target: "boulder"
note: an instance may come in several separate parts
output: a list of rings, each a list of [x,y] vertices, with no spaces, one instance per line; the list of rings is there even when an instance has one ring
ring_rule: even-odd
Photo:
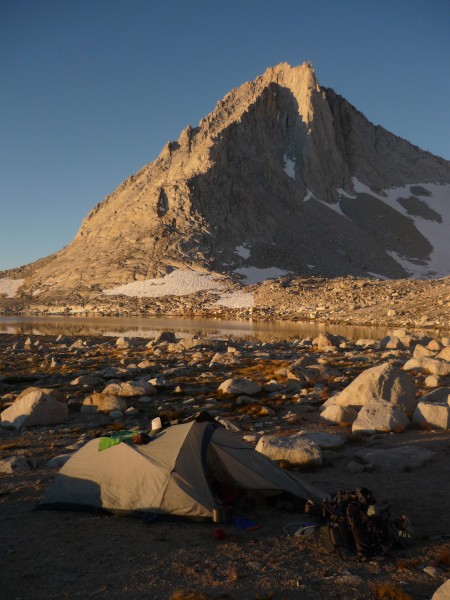
[[[210,368],[216,365],[220,365],[233,366],[239,363],[239,359],[235,357],[232,353],[223,352],[223,353],[217,352],[212,358],[209,364]]]
[[[433,388],[436,387],[441,386],[444,380],[440,377],[435,375],[429,375],[425,378],[424,383],[425,387]]]
[[[435,352],[420,344],[417,344],[414,349],[413,353],[413,357],[416,358],[425,358],[423,357],[434,358],[435,356]]]
[[[420,398],[421,401],[434,402],[448,402],[450,405],[450,387],[443,387],[432,391],[425,395]]]
[[[391,336],[387,336],[383,338],[380,342],[380,348],[383,349],[403,349],[404,347],[403,343],[401,341],[398,336],[392,335]]]
[[[83,402],[82,406],[80,408],[80,412],[89,413],[95,413],[99,412],[104,413],[109,413],[116,410],[123,412],[127,409],[127,402],[122,398],[109,393],[101,392],[103,393],[95,393],[86,397]]]
[[[7,474],[18,472],[22,472],[29,471],[31,467],[28,461],[23,457],[17,456],[19,457],[11,457],[1,460],[0,461],[0,473]]]
[[[94,374],[90,373],[88,374],[82,375],[74,379],[70,383],[70,385],[75,386],[92,386],[101,385],[105,383],[104,378]]]
[[[352,429],[352,433],[360,433],[369,434],[377,432],[392,432],[399,433],[404,431],[409,424],[409,419],[403,412],[387,401],[382,399],[374,399],[362,407],[358,414],[357,419],[353,422]]]
[[[170,330],[172,331],[162,331],[159,335],[155,340],[154,343],[157,344],[162,342],[166,342],[175,344],[179,341],[174,332],[174,331]]]
[[[422,358],[412,358],[408,361],[407,361],[403,367],[405,371],[411,370],[428,372],[434,375],[446,377],[446,376],[450,375],[450,363],[446,361],[435,358],[436,359],[424,357]]]
[[[448,429],[450,424],[450,407],[447,400],[441,401],[427,401],[423,399],[419,402],[413,414],[413,422],[422,427],[429,427],[443,429]]]
[[[287,368],[287,375],[288,379],[302,382],[311,385],[323,381],[328,381],[342,374],[339,371],[327,365],[319,363],[315,358],[309,355],[304,355]]]
[[[340,393],[336,400],[336,404],[342,406],[353,406],[360,407],[365,405],[375,399],[383,399],[407,414],[412,414],[417,404],[415,387],[409,375],[397,367],[388,362],[384,364],[370,368],[364,371]]]
[[[377,343],[374,339],[368,338],[361,338],[356,341],[354,345],[365,348],[373,347],[379,344]]]
[[[432,597],[431,600],[450,600],[450,579],[447,579],[435,592]]]
[[[301,378],[304,368],[314,365],[318,365],[319,364],[316,358],[309,354],[304,354],[286,369],[287,376],[295,379],[296,378]]]
[[[152,362],[146,359],[144,359],[144,360],[138,363],[138,365],[137,365],[140,370],[144,370],[149,369],[154,367],[154,362]]]
[[[117,348],[122,349],[126,349],[130,347],[130,340],[124,337],[118,337],[115,344]]]
[[[31,387],[23,391],[16,399],[11,406],[4,410],[1,414],[1,427],[12,427],[18,429],[25,427],[40,425],[50,425],[62,423],[65,421],[68,415],[68,408],[65,402],[61,401],[63,397],[60,392],[50,389]]]
[[[119,383],[112,383],[105,387],[102,393],[123,397],[135,397],[155,395],[156,391],[155,387],[150,383],[144,380],[140,380],[138,381],[131,381]]]
[[[416,446],[402,446],[383,449],[365,449],[357,452],[355,455],[366,463],[373,465],[376,470],[392,472],[399,472],[420,467],[437,454],[429,449]]]
[[[342,406],[331,404],[322,411],[320,417],[325,420],[330,422],[337,423],[341,425],[346,426],[351,424],[357,419],[358,413],[354,408]]]
[[[313,346],[317,346],[319,351],[323,351],[338,348],[340,344],[347,341],[345,337],[339,336],[335,336],[326,332],[322,333],[312,341]]]
[[[446,346],[437,354],[436,358],[442,360],[447,361],[445,362],[450,362],[450,346]]]
[[[443,344],[437,340],[436,339],[432,339],[427,345],[426,347],[430,350],[437,352],[441,351],[443,347]]]
[[[261,389],[259,385],[255,382],[251,380],[244,378],[230,378],[220,384],[217,390],[223,394],[236,395],[253,395],[258,393]]]
[[[300,430],[296,435],[307,438],[311,440],[317,444],[322,450],[329,449],[334,449],[339,448],[345,445],[346,441],[344,437],[331,433],[317,431],[305,430]]]
[[[271,459],[277,461],[286,461],[292,465],[313,466],[320,466],[322,463],[322,453],[319,445],[310,439],[300,434],[296,434],[291,436],[283,436],[263,435],[256,446],[256,450]]]

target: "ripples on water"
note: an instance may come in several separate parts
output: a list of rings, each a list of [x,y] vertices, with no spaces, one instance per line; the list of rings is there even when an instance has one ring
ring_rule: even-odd
[[[0,333],[35,335],[104,336],[117,336],[153,338],[163,330],[173,330],[180,337],[187,337],[195,334],[212,337],[254,338],[263,341],[313,337],[324,331],[351,339],[369,338],[380,339],[392,333],[394,328],[334,325],[306,322],[283,321],[273,322],[245,320],[193,319],[168,318],[110,317],[0,317]]]

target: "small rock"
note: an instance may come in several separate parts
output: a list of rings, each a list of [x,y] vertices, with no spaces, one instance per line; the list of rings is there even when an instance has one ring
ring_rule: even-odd
[[[441,568],[432,566],[428,566],[423,569],[423,572],[433,578],[437,578],[441,577],[444,571]]]
[[[350,461],[346,466],[346,470],[351,473],[356,474],[358,474],[364,472],[364,464],[361,463],[356,461]]]
[[[0,461],[0,473],[9,474],[17,472],[22,472],[29,471],[31,467],[29,463],[25,458],[21,457],[11,457],[1,460]]]

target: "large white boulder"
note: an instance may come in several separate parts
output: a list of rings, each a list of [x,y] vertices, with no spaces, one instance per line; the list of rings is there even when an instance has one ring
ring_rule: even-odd
[[[353,406],[360,407],[365,405],[375,399],[383,399],[407,414],[412,414],[417,404],[415,387],[409,375],[389,362],[378,366],[370,368],[364,371],[340,393],[336,400],[336,404],[342,406]]]
[[[255,382],[251,380],[244,378],[230,378],[220,384],[217,390],[223,394],[236,395],[253,395],[258,393],[261,389],[259,385]]]
[[[16,399],[11,406],[1,412],[1,426],[7,428],[14,428],[19,429],[23,427],[27,427],[39,425],[50,425],[63,423],[66,419],[68,415],[68,408],[60,392],[51,389],[31,387],[23,391]]]
[[[292,465],[313,466],[320,466],[322,463],[322,453],[320,447],[316,442],[301,434],[297,434],[290,436],[284,436],[262,435],[255,449],[274,461],[286,461]]]
[[[392,432],[399,433],[404,431],[409,424],[409,419],[404,413],[389,402],[382,399],[374,399],[360,409],[357,419],[353,422],[352,429],[353,433],[360,433],[369,434],[377,432]]]
[[[434,375],[447,377],[446,376],[450,375],[450,363],[444,360],[435,359],[431,358],[424,357],[422,358],[412,358],[406,362],[403,368],[406,371],[411,370],[428,372]]]

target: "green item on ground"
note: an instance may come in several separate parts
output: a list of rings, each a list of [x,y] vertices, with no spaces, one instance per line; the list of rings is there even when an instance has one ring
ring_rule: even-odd
[[[107,449],[123,442],[128,443],[133,443],[134,438],[139,435],[148,437],[148,434],[145,432],[125,430],[114,432],[107,436],[103,436],[99,438],[99,451]]]

